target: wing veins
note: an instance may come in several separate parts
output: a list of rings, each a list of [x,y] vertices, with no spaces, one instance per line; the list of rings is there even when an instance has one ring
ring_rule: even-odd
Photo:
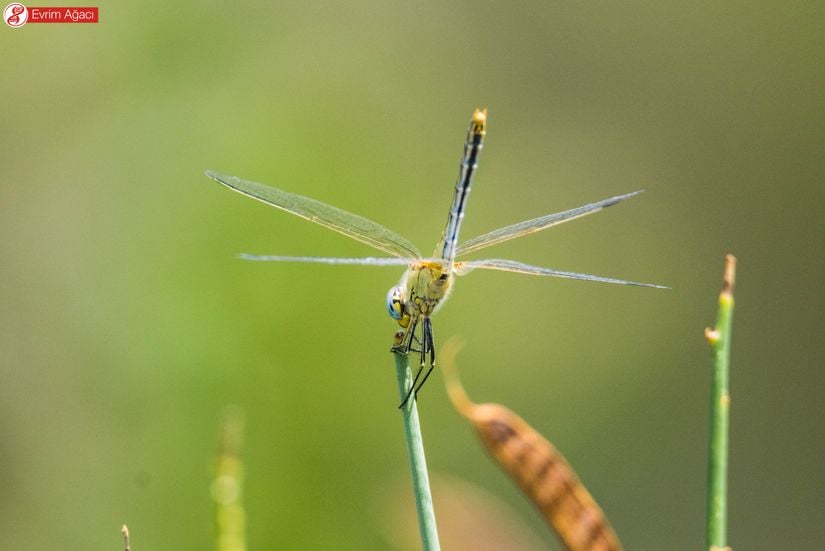
[[[411,261],[407,259],[394,257],[390,258],[366,257],[353,258],[341,257],[320,257],[298,256],[260,255],[255,255],[243,253],[238,256],[244,260],[264,262],[289,262],[316,263],[336,265],[358,265],[381,266],[391,266],[408,265]]]
[[[669,289],[669,287],[648,283],[637,282],[582,273],[562,271],[522,263],[516,261],[501,259],[484,259],[457,263],[456,269],[459,275],[463,275],[474,269],[486,269],[521,273],[531,275],[548,276],[580,280],[654,288]]]
[[[639,190],[634,192],[616,196],[562,212],[551,214],[521,222],[497,229],[462,243],[458,248],[457,256],[488,247],[501,242],[531,234],[568,221],[594,213],[643,192]]]
[[[206,175],[221,184],[237,192],[338,232],[396,257],[409,258],[419,258],[421,254],[414,245],[405,238],[373,221],[314,199],[255,182],[220,174],[206,170]]]

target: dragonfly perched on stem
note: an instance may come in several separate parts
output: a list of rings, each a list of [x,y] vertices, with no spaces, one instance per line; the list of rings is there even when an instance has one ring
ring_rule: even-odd
[[[420,356],[420,365],[401,407],[420,390],[436,364],[434,338],[431,317],[449,295],[456,275],[463,275],[475,269],[486,269],[618,284],[658,288],[663,286],[540,267],[503,259],[456,261],[457,256],[482,249],[504,241],[524,236],[579,217],[599,211],[641,193],[637,191],[612,197],[569,210],[528,220],[498,229],[459,244],[459,233],[486,132],[488,110],[476,109],[472,116],[465,143],[453,200],[444,231],[432,257],[425,257],[404,237],[370,220],[316,200],[258,183],[207,171],[206,175],[233,190],[341,233],[391,255],[391,258],[364,257],[360,258],[240,255],[243,259],[264,261],[303,262],[342,265],[396,266],[404,264],[407,268],[398,285],[390,288],[386,304],[390,315],[401,327],[391,351],[399,353],[417,352]]]

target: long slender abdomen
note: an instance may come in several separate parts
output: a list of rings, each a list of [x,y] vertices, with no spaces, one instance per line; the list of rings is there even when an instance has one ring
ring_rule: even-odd
[[[460,166],[460,172],[455,188],[455,192],[447,223],[439,243],[433,255],[452,263],[455,257],[458,241],[459,232],[469,194],[471,190],[473,176],[478,165],[478,157],[483,145],[483,141],[486,131],[486,124],[487,110],[476,109],[473,114],[464,147],[464,152]]]

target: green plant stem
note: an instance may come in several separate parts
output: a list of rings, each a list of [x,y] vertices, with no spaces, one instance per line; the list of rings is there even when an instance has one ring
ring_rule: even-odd
[[[434,512],[419,421],[414,394],[401,409],[412,476],[413,488],[422,543],[422,548],[427,551],[436,551],[440,549]],[[399,393],[402,400],[406,397],[412,381],[412,376],[409,364],[409,357],[405,354],[393,353],[395,358]]]
[[[720,294],[717,320],[715,328],[706,328],[705,335],[712,348],[712,374],[710,420],[710,437],[708,471],[708,492],[706,534],[706,541],[709,549],[724,549],[727,545],[727,486],[730,394],[729,389],[729,365],[731,332],[734,306],[733,291],[735,275],[735,257],[727,254],[722,290]]]
[[[240,456],[245,424],[243,411],[234,405],[224,410],[219,429],[218,455],[216,460],[214,477],[211,487],[212,498],[215,504],[216,526],[216,550],[221,551],[246,551],[246,513],[242,502],[244,466]]]

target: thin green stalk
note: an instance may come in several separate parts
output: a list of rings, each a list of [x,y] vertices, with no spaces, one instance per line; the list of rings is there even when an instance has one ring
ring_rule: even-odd
[[[426,551],[438,551],[440,548],[427,470],[426,461],[416,404],[414,394],[401,409],[412,476],[413,487],[422,544],[422,548]],[[393,353],[395,358],[399,391],[402,400],[407,396],[412,380],[408,354]]]
[[[710,417],[710,437],[708,471],[708,492],[706,534],[706,542],[709,549],[714,550],[728,549],[727,544],[727,486],[730,394],[729,389],[729,363],[731,334],[734,304],[733,291],[735,276],[735,257],[726,254],[725,272],[719,300],[719,309],[715,328],[705,329],[705,336],[711,346],[713,357]]]
[[[246,551],[246,515],[242,501],[244,470],[244,466],[240,456],[245,424],[243,411],[237,407],[231,406],[226,408],[223,414],[219,429],[218,453],[215,465],[215,475],[211,487],[212,498],[215,504],[216,526],[216,550],[221,551]]]

